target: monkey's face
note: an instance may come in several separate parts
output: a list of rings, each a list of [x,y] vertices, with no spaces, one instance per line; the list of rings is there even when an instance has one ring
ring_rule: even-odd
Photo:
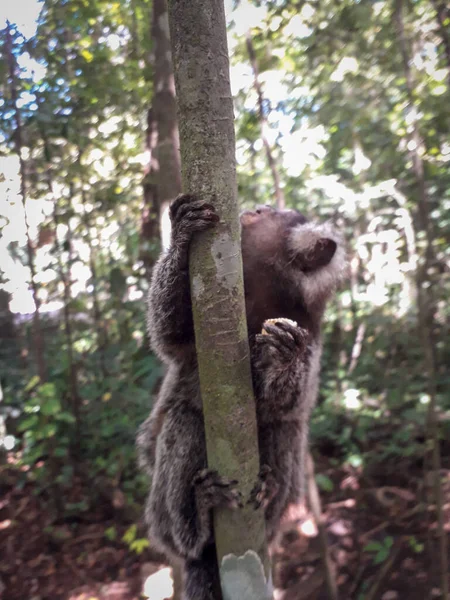
[[[267,205],[256,207],[254,211],[246,210],[241,215],[242,235],[242,249],[244,262],[272,265],[279,261],[288,261],[287,250],[287,237],[291,229],[297,225],[306,223],[307,219],[301,214],[294,210],[277,210]]]
[[[300,213],[294,210],[279,210],[266,206],[261,206],[252,211],[244,211],[241,216],[241,232],[244,275],[248,308],[252,307],[264,308],[263,313],[274,311],[265,318],[288,316],[288,314],[274,314],[285,306],[295,304],[307,311],[321,310],[337,283],[342,277],[345,265],[345,254],[340,238],[330,225],[310,222]]]

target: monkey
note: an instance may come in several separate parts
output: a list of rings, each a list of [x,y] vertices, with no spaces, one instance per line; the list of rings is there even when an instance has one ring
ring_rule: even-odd
[[[296,210],[278,210],[266,205],[241,212],[240,219],[245,300],[253,384],[255,396],[261,471],[248,500],[256,508],[264,508],[268,542],[272,541],[288,507],[302,499],[309,419],[317,396],[321,353],[321,323],[327,302],[345,273],[345,251],[341,237],[330,225],[311,222]],[[168,368],[155,406],[138,431],[137,442],[140,466],[146,470],[152,481],[145,512],[150,537],[172,560],[181,562],[184,570],[184,600],[221,600],[212,525],[212,509],[219,507],[238,508],[244,501],[236,483],[207,468],[205,436],[200,393],[189,279],[189,245],[194,235],[216,225],[221,220],[213,205],[192,195],[181,195],[170,206],[171,244],[155,264],[148,296],[148,329],[152,348]]]

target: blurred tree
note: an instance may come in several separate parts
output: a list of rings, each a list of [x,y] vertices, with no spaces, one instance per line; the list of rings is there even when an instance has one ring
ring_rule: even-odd
[[[246,41],[249,57],[253,73],[255,90],[257,94],[258,112],[258,116],[261,129],[261,136],[266,152],[268,164],[272,174],[274,186],[274,194],[277,208],[281,210],[285,209],[285,200],[283,190],[281,186],[278,168],[266,132],[268,125],[265,110],[265,102],[262,87],[259,78],[257,61],[250,32],[247,32]]]
[[[176,109],[175,90],[169,33],[168,15],[166,0],[154,0],[151,33],[153,43],[152,62],[154,67],[152,104],[147,113],[146,147],[150,158],[146,168],[144,180],[144,206],[142,236],[144,241],[143,258],[149,274],[157,254],[154,247],[155,243],[163,232],[162,219],[170,203],[181,191],[181,174],[179,150],[179,138]],[[168,243],[163,238],[162,243]]]
[[[37,282],[35,260],[35,252],[29,228],[27,203],[28,199],[27,188],[27,172],[26,161],[24,157],[24,146],[21,113],[18,102],[19,92],[16,73],[17,65],[13,45],[13,34],[18,38],[18,33],[8,21],[5,32],[4,49],[9,71],[10,95],[11,109],[13,113],[15,122],[15,129],[12,134],[15,151],[19,160],[20,184],[20,192],[23,208],[23,214],[26,233],[26,243],[28,266],[30,273],[30,284],[34,304],[33,319],[34,330],[33,343],[38,374],[43,384],[47,379],[47,365],[39,310],[41,304],[39,296],[39,287]]]

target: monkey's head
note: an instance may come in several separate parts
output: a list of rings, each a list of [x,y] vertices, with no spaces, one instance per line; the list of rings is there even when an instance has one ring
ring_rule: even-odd
[[[241,215],[242,232],[241,237],[248,327],[251,334],[259,332],[265,319],[280,317],[291,318],[301,326],[318,332],[322,315],[327,301],[345,272],[345,253],[341,238],[329,224],[319,224],[309,221],[300,213],[294,210],[278,210],[268,206],[261,206],[252,211],[244,211]]]

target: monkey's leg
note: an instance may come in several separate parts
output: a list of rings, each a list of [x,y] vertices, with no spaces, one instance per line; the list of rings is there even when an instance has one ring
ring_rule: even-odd
[[[241,497],[236,487],[237,482],[224,479],[216,472],[206,469],[206,454],[202,416],[200,411],[180,408],[175,415],[167,415],[163,429],[158,440],[157,456],[154,477],[154,484],[151,491],[149,516],[150,532],[160,539],[172,539],[176,553],[185,559],[198,559],[206,545],[213,543],[212,516],[212,508],[219,507],[237,508],[241,502]],[[163,521],[161,514],[167,515]]]

